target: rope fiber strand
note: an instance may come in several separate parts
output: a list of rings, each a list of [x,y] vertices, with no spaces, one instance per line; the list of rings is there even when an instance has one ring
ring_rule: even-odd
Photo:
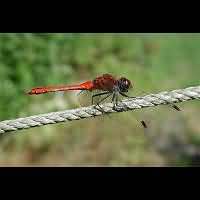
[[[183,89],[175,90],[168,92],[164,91],[156,94],[150,94],[142,97],[130,98],[124,99],[123,101],[119,102],[118,107],[114,108],[112,103],[101,104],[101,108],[105,111],[103,113],[93,105],[91,106],[68,110],[57,112],[53,112],[45,114],[41,114],[23,118],[20,118],[12,120],[8,120],[0,122],[0,133],[4,133],[14,131],[36,127],[45,125],[58,123],[75,120],[80,120],[80,119],[93,117],[101,115],[105,113],[112,113],[121,112],[149,107],[151,107],[173,103],[177,103],[196,99],[200,99],[200,85],[195,87],[190,87]]]

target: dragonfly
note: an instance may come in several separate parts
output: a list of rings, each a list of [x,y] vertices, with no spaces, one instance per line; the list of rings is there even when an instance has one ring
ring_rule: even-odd
[[[100,76],[99,76],[92,80],[86,81],[82,83],[78,84],[68,85],[52,86],[40,87],[32,88],[28,93],[28,95],[38,95],[52,92],[67,91],[75,91],[80,90],[81,92],[86,91],[92,92],[92,91],[96,90],[101,91],[97,93],[92,95],[92,106],[94,103],[94,99],[101,96],[102,98],[95,105],[100,107],[101,109],[100,104],[101,103],[107,99],[107,98],[112,97],[112,98],[111,102],[115,105],[114,106],[115,109],[118,105],[119,99],[120,94],[122,97],[131,98],[135,98],[137,97],[132,97],[128,95],[127,94],[129,90],[129,89],[133,88],[133,83],[128,79],[124,77],[116,78],[113,75],[109,74],[104,74]],[[141,123],[144,128],[147,128],[147,125],[143,119]],[[180,110],[179,106],[174,105],[173,106],[176,110]]]

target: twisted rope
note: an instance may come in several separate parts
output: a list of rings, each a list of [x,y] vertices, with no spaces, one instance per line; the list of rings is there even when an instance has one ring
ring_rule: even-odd
[[[0,133],[15,131],[35,127],[63,122],[69,121],[98,116],[104,114],[98,109],[93,106],[88,106],[90,107],[85,107],[74,109],[57,112],[53,112],[45,114],[43,114],[22,118],[12,120],[8,120],[0,122]],[[101,107],[105,113],[111,113],[120,112],[143,108],[148,107],[152,107],[164,104],[176,103],[196,99],[200,99],[200,86],[195,87],[190,87],[183,89],[175,90],[168,92],[164,91],[157,94],[150,94],[142,97],[130,98],[124,100],[120,102],[118,106],[114,109],[112,103],[108,103],[101,105]]]

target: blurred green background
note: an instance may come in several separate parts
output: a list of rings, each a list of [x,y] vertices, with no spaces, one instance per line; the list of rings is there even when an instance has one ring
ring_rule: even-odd
[[[36,96],[27,96],[24,92],[35,86],[69,84],[89,80],[104,73],[110,73],[117,77],[124,76],[131,80],[134,84],[134,88],[130,91],[129,95],[139,95],[194,86],[200,85],[200,34],[92,34],[64,33],[60,34],[0,33],[0,40],[0,121],[37,114],[63,110],[78,107],[77,96],[73,91],[63,95],[55,94],[48,94]],[[47,126],[0,135],[0,166],[7,165],[46,165],[50,166],[73,165],[140,166],[161,166],[172,165],[177,166],[200,165],[200,124],[199,101],[191,101],[179,104],[183,111],[178,113],[168,106],[163,106],[135,111],[116,114]],[[141,118],[146,120],[149,126],[146,133],[138,122]]]

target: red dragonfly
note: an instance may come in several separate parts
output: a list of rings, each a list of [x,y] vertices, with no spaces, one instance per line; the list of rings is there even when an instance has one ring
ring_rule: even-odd
[[[118,99],[119,95],[122,95],[123,97],[134,98],[136,97],[131,97],[124,93],[127,93],[129,89],[133,87],[131,81],[124,77],[121,77],[118,79],[109,74],[104,74],[101,76],[97,77],[93,80],[87,81],[79,84],[71,85],[54,86],[42,87],[38,87],[31,89],[32,90],[27,93],[30,95],[36,95],[53,92],[64,91],[77,90],[86,91],[90,91],[98,90],[102,92],[92,95],[92,104],[94,104],[94,98],[98,96],[105,96],[96,104],[101,108],[99,104],[112,95],[112,102],[114,103],[114,107],[115,109],[118,103]],[[142,125],[146,128],[147,126],[144,121],[141,121]],[[172,106],[176,109],[179,109],[176,105]]]
[[[27,93],[30,95],[36,95],[53,92],[63,91],[76,90],[87,91],[91,91],[98,90],[103,92],[93,95],[92,96],[92,105],[94,102],[94,98],[98,96],[107,95],[97,104],[99,104],[104,100],[112,95],[112,101],[116,106],[118,102],[118,98],[119,94],[125,97],[129,97],[129,96],[125,94],[132,87],[131,81],[126,78],[122,77],[118,79],[114,78],[112,75],[108,74],[104,74],[101,76],[97,77],[93,80],[84,82],[80,84],[70,85],[54,86],[42,87],[38,87],[31,89],[31,91]]]

